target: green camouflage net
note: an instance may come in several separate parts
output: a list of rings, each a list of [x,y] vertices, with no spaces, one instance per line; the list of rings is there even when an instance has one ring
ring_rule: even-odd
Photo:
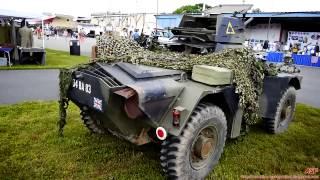
[[[65,126],[66,122],[66,110],[68,106],[68,101],[69,101],[67,97],[67,92],[71,83],[72,79],[72,71],[68,69],[61,69],[59,75],[59,86],[60,90],[59,107],[59,119],[58,123],[59,129],[59,135],[62,135],[63,133],[63,127]]]
[[[108,35],[104,35],[97,38],[97,58],[93,61],[111,63],[118,62],[125,62],[152,66],[170,69],[183,70],[190,74],[194,65],[208,65],[228,68],[234,72],[234,77],[233,82],[236,88],[236,93],[238,93],[240,98],[240,107],[244,109],[244,119],[247,124],[255,124],[258,120],[259,107],[258,98],[262,91],[263,80],[265,75],[272,76],[277,74],[277,70],[275,68],[271,68],[265,63],[256,60],[253,53],[247,49],[227,49],[220,52],[206,55],[198,55],[168,52],[154,52],[142,49],[137,43],[125,38]],[[66,92],[71,82],[71,74],[74,69],[67,72],[61,71],[59,79],[64,81],[60,82],[60,90],[65,92],[61,93],[61,100],[67,99]],[[62,121],[65,116],[61,116],[60,121]],[[63,123],[59,122],[59,124],[65,124],[65,119]],[[60,114],[65,115],[65,112]]]
[[[66,123],[67,112],[66,111],[68,107],[69,103],[69,99],[67,95],[70,85],[72,82],[72,73],[76,70],[80,68],[84,68],[88,65],[87,64],[83,64],[69,69],[66,68],[60,69],[59,78],[59,88],[60,92],[59,103],[59,119],[58,123],[59,131],[59,135],[63,136],[63,129]]]
[[[130,40],[125,38],[107,35],[104,35],[97,38],[97,57],[96,61],[102,61],[110,63],[121,61],[131,63],[146,65],[170,69],[183,70],[190,74],[194,65],[208,65],[228,68],[234,72],[234,78],[233,82],[240,97],[240,106],[245,110],[244,117],[247,124],[253,124],[257,122],[259,109],[258,98],[262,91],[263,79],[265,75],[276,75],[278,71],[274,68],[271,68],[261,61],[257,61],[252,52],[247,49],[229,49],[216,53],[205,55],[197,55],[168,52],[163,53],[159,52],[146,51],[136,43]]]

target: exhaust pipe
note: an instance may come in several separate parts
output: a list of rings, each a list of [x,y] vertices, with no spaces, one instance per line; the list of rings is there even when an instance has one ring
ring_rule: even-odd
[[[137,118],[142,116],[143,114],[139,107],[139,99],[138,95],[135,90],[134,90],[131,88],[126,88],[113,92],[116,94],[121,96],[125,99],[124,106],[124,110],[129,118],[132,119],[137,119]]]

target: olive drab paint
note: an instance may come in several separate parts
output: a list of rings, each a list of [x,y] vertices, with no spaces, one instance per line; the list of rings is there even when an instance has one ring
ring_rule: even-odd
[[[169,46],[173,48],[178,48],[182,49],[185,48],[187,52],[198,52],[202,53],[215,52],[230,48],[242,48],[245,39],[244,32],[245,27],[243,18],[231,17],[226,17],[222,15],[202,16],[184,15],[178,27],[174,28],[171,30],[174,35],[171,39]]]
[[[106,34],[97,38],[97,45],[98,55],[95,63],[82,66],[65,72],[63,70],[60,77],[63,81],[60,83],[61,99],[70,99],[74,102],[83,110],[83,107],[95,109],[100,111],[100,119],[106,127],[135,144],[147,143],[148,141],[143,134],[150,127],[155,128],[160,126],[166,129],[168,133],[177,136],[181,133],[193,110],[202,99],[210,95],[218,94],[222,94],[223,98],[227,98],[233,113],[239,108],[243,109],[243,117],[236,118],[234,121],[244,120],[245,124],[252,124],[256,123],[260,116],[259,97],[263,90],[263,84],[265,76],[276,76],[276,73],[270,73],[272,68],[262,62],[256,60],[253,53],[247,49],[227,49],[220,52],[200,56],[191,54],[183,54],[171,52],[155,52],[147,51],[140,47],[134,42],[128,39],[116,36]],[[205,64],[209,66],[214,66],[226,68],[233,72],[233,78],[229,85],[217,86],[210,86],[200,82],[196,82],[190,79],[185,79],[183,74],[192,74],[192,70],[194,65]],[[130,101],[129,105],[137,107],[145,115],[134,120],[129,118],[123,108],[126,101]],[[113,92],[123,89],[121,88],[131,88],[136,94],[137,99],[133,102],[131,98],[122,97]],[[184,109],[180,114],[180,119],[179,126],[173,120],[172,111],[174,107],[181,107]],[[82,78],[73,81],[71,77],[76,77],[80,74],[84,74]],[[68,81],[72,88],[68,89]],[[235,114],[230,114],[231,117]]]
[[[277,69],[261,61],[257,61],[253,53],[248,49],[240,48],[243,39],[243,22],[236,18],[220,17],[216,19],[217,29],[215,40],[215,51],[220,50],[220,52],[203,55],[198,55],[167,52],[153,52],[144,50],[135,42],[129,39],[108,34],[97,37],[97,57],[92,63],[83,65],[70,69],[61,69],[59,74],[60,84],[60,106],[59,133],[61,134],[66,121],[66,111],[69,99],[80,108],[83,121],[88,129],[96,133],[103,132],[98,129],[107,130],[114,135],[125,139],[136,145],[142,145],[151,142],[162,143],[161,158],[161,164],[168,166],[169,159],[163,157],[163,150],[167,151],[164,153],[171,156],[173,151],[169,147],[176,147],[177,140],[184,143],[191,139],[198,139],[193,131],[185,131],[192,128],[196,131],[203,128],[199,120],[206,118],[203,122],[215,124],[214,120],[220,120],[220,126],[214,126],[223,134],[217,137],[221,140],[218,146],[220,154],[211,157],[218,160],[222,153],[225,139],[238,137],[242,128],[255,123],[261,118],[272,118],[277,111],[277,105],[285,90],[294,85],[296,89],[300,89],[300,82],[302,78],[296,75],[287,75],[277,76]],[[207,65],[193,72],[201,76],[191,80],[193,67],[198,65]],[[208,114],[220,114],[215,117],[208,119]],[[202,112],[206,112],[202,118],[195,118]],[[175,164],[190,165],[183,161],[183,163],[170,163]],[[177,150],[189,150],[186,146]],[[208,73],[209,79],[202,74]],[[203,142],[198,146],[203,148]],[[207,175],[203,174],[200,179]]]

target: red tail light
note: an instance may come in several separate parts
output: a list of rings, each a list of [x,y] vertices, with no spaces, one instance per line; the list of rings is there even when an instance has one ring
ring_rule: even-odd
[[[174,109],[172,113],[173,118],[173,122],[172,122],[174,127],[179,127],[180,125],[180,111],[179,111],[175,109]]]

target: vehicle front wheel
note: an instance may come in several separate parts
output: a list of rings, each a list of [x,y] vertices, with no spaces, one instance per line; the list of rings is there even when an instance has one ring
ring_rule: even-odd
[[[293,119],[296,105],[296,91],[294,87],[289,87],[283,95],[278,104],[276,113],[274,118],[272,119],[266,119],[267,130],[272,133],[275,134],[281,133],[288,129],[288,127],[290,123]]]
[[[227,127],[225,113],[218,107],[211,104],[203,104],[198,105],[195,109],[186,126],[180,136],[172,136],[163,142],[161,152],[160,160],[164,171],[167,175],[169,179],[203,179],[211,172],[213,168],[218,162],[223,151],[227,133]]]

